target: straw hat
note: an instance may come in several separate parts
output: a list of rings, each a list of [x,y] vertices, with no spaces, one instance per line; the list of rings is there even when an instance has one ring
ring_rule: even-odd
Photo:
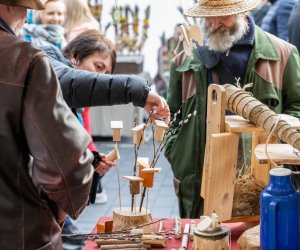
[[[222,16],[226,16],[238,14],[246,12],[255,8],[260,2],[259,0],[198,0],[198,3],[196,4],[191,8],[185,11],[184,10],[184,15],[194,17],[207,17]]]
[[[0,4],[8,5],[13,6],[20,6],[25,7],[29,9],[35,9],[40,10],[45,8],[40,0],[0,0]]]

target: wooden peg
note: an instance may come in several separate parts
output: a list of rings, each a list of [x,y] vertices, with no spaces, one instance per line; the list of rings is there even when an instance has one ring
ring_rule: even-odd
[[[137,164],[139,168],[139,177],[143,179],[143,186],[146,187],[153,187],[154,177],[154,173],[156,172],[160,172],[161,170],[161,168],[150,168],[150,166],[148,164],[148,158],[142,157],[138,157],[137,162]]]
[[[155,141],[162,141],[164,136],[165,129],[169,127],[168,126],[164,121],[160,120],[155,120],[155,124],[154,137]]]
[[[112,162],[118,159],[120,159],[119,151],[118,150],[116,145],[114,145],[114,149],[108,153],[105,157],[105,161],[112,161]]]
[[[128,179],[130,183],[130,193],[131,195],[135,195],[140,193],[140,182],[144,181],[143,180],[142,178],[135,176],[123,176],[123,178]]]
[[[138,157],[137,160],[137,164],[139,171],[139,177],[141,178],[145,178],[146,175],[141,171],[145,168],[149,168],[150,167],[148,163],[149,162],[149,158],[147,157]]]
[[[123,121],[111,121],[111,127],[113,131],[113,141],[117,142],[121,141],[121,130],[123,127]]]
[[[103,223],[97,223],[96,228],[97,233],[104,233],[105,231],[105,224]]]
[[[144,130],[145,124],[143,123],[131,129],[133,132],[133,143],[137,145],[145,143],[144,142]]]
[[[146,187],[150,188],[153,187],[154,177],[154,173],[156,172],[160,172],[161,170],[161,168],[143,168],[141,171],[141,176],[143,179],[143,186]]]

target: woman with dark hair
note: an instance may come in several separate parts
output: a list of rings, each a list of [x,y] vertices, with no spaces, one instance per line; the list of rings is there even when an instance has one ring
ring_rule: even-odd
[[[99,31],[95,30],[88,30],[78,35],[75,39],[74,39],[64,48],[62,52],[65,58],[66,58],[72,63],[73,67],[78,69],[105,74],[110,74],[114,71],[116,63],[116,53],[115,48],[112,42],[104,36]],[[83,126],[91,136],[90,108],[86,106],[81,114],[82,116]],[[102,187],[100,179],[98,183],[98,188],[95,202],[100,204],[107,203],[107,197],[105,191]],[[92,141],[88,148],[93,151],[98,151],[93,141]]]
[[[104,37],[103,34],[96,30],[87,30],[80,34],[65,47],[62,52],[53,46],[44,46],[43,49],[47,54],[60,82],[65,101],[74,112],[79,108],[95,106],[99,106],[132,103],[137,106],[143,107],[148,112],[154,108],[158,112],[154,113],[157,118],[164,119],[169,123],[169,110],[165,100],[150,90],[145,79],[139,77],[134,75],[111,75],[116,66],[116,53],[115,48],[111,41]],[[98,171],[102,171],[103,176],[110,168],[113,162],[105,162],[102,155]],[[71,233],[76,230],[70,222],[71,232],[64,230],[64,233]],[[93,151],[97,154],[97,150],[95,146]],[[89,125],[85,128],[89,129]],[[74,244],[76,242],[69,242]],[[91,202],[94,202],[92,198]]]
[[[103,35],[103,34],[96,30],[91,29],[83,32],[79,35],[66,46],[62,51],[64,57],[68,59],[72,64],[76,68],[82,69],[94,72],[105,74],[110,74],[114,71],[116,63],[116,53],[115,48],[112,42]],[[85,63],[93,63],[86,69]]]

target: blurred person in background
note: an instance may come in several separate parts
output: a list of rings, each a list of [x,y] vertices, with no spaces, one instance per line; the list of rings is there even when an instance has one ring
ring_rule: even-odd
[[[289,38],[289,42],[296,46],[299,52],[300,52],[300,1],[298,0],[298,1],[295,5],[291,13],[288,26]]]
[[[261,27],[262,21],[269,9],[270,9],[271,5],[270,1],[266,0],[261,0],[259,5],[252,11],[250,13],[254,20],[254,21],[257,26]]]
[[[68,42],[72,40],[81,33],[86,30],[91,29],[100,30],[100,26],[99,22],[95,19],[91,12],[87,2],[87,0],[64,0],[66,5],[66,18],[64,28],[65,26],[65,35]]]
[[[262,21],[261,27],[263,30],[268,32],[286,41],[288,41],[288,24],[291,12],[295,3],[295,0],[272,0],[272,5],[269,9]]]
[[[45,9],[39,11],[35,11],[32,17],[28,23],[24,25],[23,30],[23,36],[25,40],[31,42],[39,47],[46,45],[53,45],[59,48],[59,49],[63,48],[66,44],[64,27],[63,27],[65,19],[66,12],[66,8],[64,0],[46,0],[44,5]]]

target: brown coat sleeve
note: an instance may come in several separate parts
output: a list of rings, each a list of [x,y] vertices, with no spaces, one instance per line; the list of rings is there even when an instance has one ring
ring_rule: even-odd
[[[27,87],[24,98],[23,123],[30,153],[33,157],[32,174],[32,178],[35,185],[42,190],[57,204],[58,208],[62,209],[73,218],[77,218],[87,203],[93,172],[93,168],[91,164],[93,157],[91,153],[87,148],[91,140],[89,136],[68,107],[63,99],[60,87],[54,72],[45,54],[39,53],[32,62],[27,78]]]

